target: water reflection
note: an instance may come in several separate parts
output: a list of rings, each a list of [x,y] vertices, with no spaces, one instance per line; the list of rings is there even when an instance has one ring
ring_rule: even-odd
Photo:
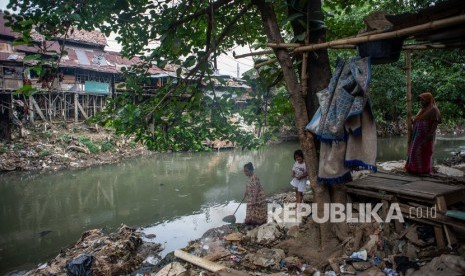
[[[25,265],[27,267],[55,256],[61,248],[75,242],[83,231],[92,228],[104,228],[112,231],[122,223],[132,226],[143,226],[187,216],[216,204],[224,204],[233,200],[240,200],[245,190],[246,178],[243,174],[242,164],[253,161],[267,193],[273,193],[288,188],[289,171],[293,161],[292,153],[297,144],[285,144],[258,151],[238,151],[203,153],[160,154],[147,158],[142,158],[115,165],[72,171],[64,171],[39,175],[7,174],[0,178],[0,273]],[[208,215],[213,218],[214,209]]]
[[[73,170],[39,174],[8,174],[0,176],[0,274],[19,268],[30,268],[57,255],[61,248],[68,246],[78,240],[83,231],[93,228],[102,228],[112,231],[123,223],[130,226],[153,226],[145,230],[158,235],[157,241],[163,242],[169,240],[168,246],[173,249],[191,239],[199,238],[206,229],[222,225],[222,217],[233,213],[238,201],[242,199],[247,179],[243,174],[242,166],[249,161],[253,162],[266,192],[273,193],[289,189],[290,173],[293,162],[293,151],[299,147],[297,143],[287,143],[268,147],[258,151],[233,151],[206,153],[158,154],[154,156],[132,160],[119,164],[80,170]],[[405,138],[379,139],[378,148],[378,161],[400,160],[406,158]],[[438,138],[434,157],[436,161],[442,159],[459,150],[465,150],[465,137]],[[240,208],[238,221],[243,220]]]
[[[407,137],[394,137],[388,138],[378,139],[377,161],[380,162],[398,160],[405,160],[407,153]],[[465,136],[444,136],[440,137],[437,137],[434,150],[433,157],[434,163],[438,163],[449,157],[456,152],[465,151]]]

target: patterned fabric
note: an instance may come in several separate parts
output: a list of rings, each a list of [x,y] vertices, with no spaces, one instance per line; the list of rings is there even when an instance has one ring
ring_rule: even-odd
[[[265,193],[263,188],[258,177],[253,173],[249,178],[249,180],[246,189],[246,200],[247,204],[246,213],[245,224],[250,225],[260,225],[266,223],[267,217],[266,208]]]
[[[436,129],[436,124],[431,123],[431,121],[423,120],[419,120],[414,123],[412,137],[411,145],[408,154],[407,161],[405,166],[406,170],[412,173],[419,174],[430,174],[432,171],[432,160],[433,148],[435,137],[434,133]]]
[[[317,113],[311,122],[312,126],[308,125],[306,129],[316,132],[317,137],[321,142],[318,178],[318,182],[328,184],[343,183],[351,180],[350,170],[361,168],[376,171],[375,161],[376,157],[376,127],[369,101],[368,92],[371,77],[370,58],[354,58],[347,62],[338,58],[335,71],[327,89],[320,92],[325,94],[323,98],[324,102],[319,105],[321,114]],[[319,123],[318,128],[313,127],[319,116]]]
[[[338,58],[336,66],[335,72],[328,86],[328,89],[324,90],[325,96],[325,101],[321,108],[321,117],[317,137],[323,142],[331,143],[335,141],[346,141],[347,137],[344,131],[344,125],[347,119],[352,116],[361,115],[368,100],[368,96],[367,92],[371,76],[370,62],[368,58],[361,59],[355,58],[346,63],[342,59]]]

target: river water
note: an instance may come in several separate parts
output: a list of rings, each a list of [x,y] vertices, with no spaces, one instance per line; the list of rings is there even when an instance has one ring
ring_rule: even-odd
[[[294,150],[298,148],[298,143],[285,143],[254,151],[244,151],[236,150],[206,153],[187,153],[161,154],[129,160],[122,163],[79,170],[70,170],[38,174],[13,173],[0,176],[0,275],[12,270],[29,269],[56,256],[61,249],[76,242],[84,231],[95,228],[102,228],[111,232],[123,224],[136,227],[144,227],[144,233],[158,235],[153,240],[163,244],[165,253],[185,246],[189,240],[199,238],[206,230],[223,225],[222,218],[233,213],[242,198],[247,180],[242,171],[243,165],[248,162],[253,162],[257,173],[268,194],[289,190],[289,184]],[[378,139],[378,161],[387,161],[404,159],[406,150],[406,142],[404,138]],[[465,150],[465,137],[440,137],[437,141],[434,158],[436,163],[460,150]],[[243,221],[245,214],[245,206],[241,206],[236,215],[238,222]]]

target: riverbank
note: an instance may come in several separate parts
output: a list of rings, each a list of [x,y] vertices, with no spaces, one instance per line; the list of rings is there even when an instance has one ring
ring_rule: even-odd
[[[254,228],[248,227],[242,224],[232,224],[210,229],[200,238],[192,241],[180,250],[229,269],[226,271],[213,273],[195,263],[176,258],[172,252],[159,261],[160,245],[151,243],[155,235],[145,235],[143,229],[135,230],[123,226],[115,234],[102,235],[100,230],[87,230],[75,244],[38,269],[30,271],[28,275],[44,275],[48,273],[66,273],[66,263],[77,258],[83,254],[95,255],[95,261],[92,267],[95,275],[113,274],[150,275],[162,276],[171,275],[312,275],[318,273],[329,275],[396,275],[393,271],[404,272],[404,275],[433,275],[440,270],[446,275],[462,275],[465,271],[465,242],[463,235],[457,234],[459,241],[456,246],[439,250],[435,247],[434,232],[430,226],[410,221],[404,223],[399,233],[394,223],[387,225],[376,223],[347,223],[347,234],[342,234],[341,229],[336,231],[336,236],[327,244],[319,245],[319,225],[312,221],[309,217],[305,217],[300,225],[293,223],[273,223]],[[268,203],[283,204],[295,202],[294,192],[279,193],[266,199]],[[381,169],[385,168],[401,175],[402,162],[389,162],[389,164],[379,164]],[[453,185],[465,185],[463,176],[461,182],[454,176],[448,176],[438,171],[433,177],[452,181]],[[304,195],[304,203],[313,203],[313,195],[309,192]],[[349,257],[355,252],[365,258],[354,260]],[[363,176],[364,172],[353,175],[356,177]],[[339,224],[332,224],[338,229]]]
[[[115,135],[112,130],[108,130],[97,126],[90,126],[84,123],[73,124],[57,123],[37,123],[27,129],[23,129],[21,137],[17,136],[14,140],[7,143],[0,143],[0,172],[17,171],[53,171],[72,168],[84,168],[99,165],[117,163],[125,159],[137,156],[149,155],[153,153],[146,149],[144,145],[136,142],[132,139],[123,138]]]
[[[100,127],[96,125],[89,125],[84,122],[79,123],[49,122],[37,122],[14,134],[13,140],[0,143],[0,173],[11,171],[54,171],[71,168],[85,168],[100,165],[117,163],[128,158],[153,154],[143,144],[135,142],[134,139],[116,136],[113,130]],[[379,137],[402,136],[407,134],[404,122],[399,121],[388,123],[379,123],[377,133]],[[465,127],[461,126],[448,127],[439,125],[437,135],[459,135],[465,133]],[[272,143],[279,143],[285,141],[297,140],[297,136],[291,131],[282,133],[280,138]],[[215,148],[231,148],[230,144],[215,140]]]

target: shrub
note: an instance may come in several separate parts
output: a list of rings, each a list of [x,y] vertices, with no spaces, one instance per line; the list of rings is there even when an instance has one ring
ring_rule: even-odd
[[[82,136],[78,138],[78,141],[85,145],[88,148],[91,153],[95,154],[99,153],[99,149],[98,146],[93,143],[89,137]]]
[[[108,152],[106,151],[114,152],[115,150],[115,146],[113,142],[111,141],[105,141],[101,144],[101,148],[102,152]]]
[[[51,154],[50,150],[46,149],[43,150],[42,149],[39,153],[39,156],[42,157],[43,157],[47,156]]]
[[[8,150],[7,146],[3,144],[0,144],[0,154],[6,153]]]

